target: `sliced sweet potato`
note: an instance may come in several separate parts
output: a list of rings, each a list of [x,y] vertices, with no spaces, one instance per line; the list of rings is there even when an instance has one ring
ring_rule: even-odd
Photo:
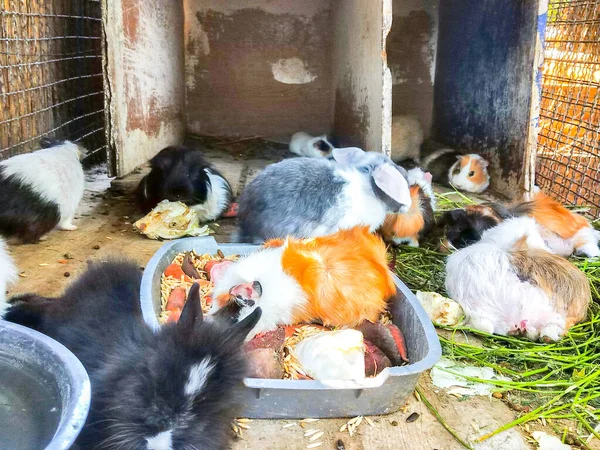
[[[177,322],[179,319],[182,312],[182,310],[178,308],[171,310],[170,313],[170,314],[167,320],[167,323]]]
[[[391,367],[392,366],[391,362],[387,356],[375,345],[371,342],[365,339],[364,341],[365,351],[365,376],[370,377],[378,375],[381,371],[387,367]]]
[[[278,352],[281,351],[284,343],[285,335],[285,330],[280,327],[273,331],[260,333],[251,340],[245,344],[246,351],[250,351],[259,348],[267,348],[272,349]]]
[[[191,278],[184,273],[180,265],[173,263],[166,268],[164,272],[165,277],[172,277],[178,280],[179,280],[183,277],[185,281],[189,282],[193,281]]]
[[[379,323],[374,323],[365,321],[355,328],[362,332],[365,340],[369,341],[376,345],[389,359],[394,366],[398,366],[408,362],[407,352],[403,336],[399,328],[392,324],[386,325]]]
[[[168,311],[172,311],[176,309],[182,309],[185,303],[186,299],[186,293],[185,289],[180,287],[176,287],[170,293],[167,301],[166,310]]]
[[[246,352],[248,363],[248,369],[247,376],[254,378],[279,379],[283,378],[284,372],[282,354],[270,348],[255,348]]]

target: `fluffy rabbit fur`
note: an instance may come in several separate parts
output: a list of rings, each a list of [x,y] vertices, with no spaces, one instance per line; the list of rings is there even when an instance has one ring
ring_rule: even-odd
[[[84,174],[80,161],[83,149],[68,141],[61,142],[46,140],[41,145],[46,148],[31,153],[18,155],[1,162],[0,163],[0,235],[25,243],[34,243],[58,226],[62,230],[76,230],[76,226],[71,223],[84,192]]]
[[[488,188],[490,179],[487,170],[488,162],[483,158],[476,154],[461,155],[453,150],[448,148],[438,150],[428,156],[423,162],[422,169],[430,172],[435,180],[445,185],[453,185],[459,190],[476,193],[480,193],[484,191]]]
[[[12,259],[8,252],[5,242],[0,237],[0,318],[7,306],[6,301],[6,293],[7,287],[17,278],[17,271]]]
[[[574,324],[584,319],[591,296],[590,288],[586,276],[567,260],[550,252],[540,233],[540,227],[532,218],[510,218],[497,226],[484,232],[481,241],[456,252],[448,258],[446,268],[446,288],[450,297],[460,303],[472,327],[488,333],[504,335],[524,335],[533,340],[538,339],[556,341]]]
[[[297,132],[292,137],[289,146],[290,151],[300,156],[318,158],[330,156],[333,146],[327,139],[326,135],[322,135],[314,137],[304,132]]]
[[[387,301],[396,291],[392,276],[387,266],[386,251],[384,243],[366,227],[356,227],[349,230],[342,230],[330,235],[305,240],[291,239],[267,241],[264,249],[228,266],[220,278],[214,280],[215,286],[210,314],[222,316],[234,321],[243,319],[258,306],[262,307],[263,315],[249,337],[261,332],[275,329],[278,325],[304,323],[316,320],[326,325],[337,326],[354,326],[366,320],[376,322],[387,305]]]
[[[429,233],[433,227],[434,223],[435,197],[431,183],[432,179],[431,174],[425,173],[420,168],[415,168],[408,171],[408,180],[412,204],[409,210],[404,214],[388,214],[384,223],[380,231],[384,239],[388,242],[392,242],[397,245],[407,243],[411,246],[419,246],[419,240]]]
[[[418,163],[420,160],[420,153],[424,138],[423,130],[420,122],[415,116],[394,116],[392,119],[392,125],[391,158],[396,162],[411,159]]]
[[[150,160],[151,169],[150,173],[142,179],[137,189],[136,196],[138,205],[142,212],[147,213],[163,200],[180,201],[197,211],[200,221],[204,222],[214,220],[220,216],[230,205],[232,200],[232,190],[226,179],[205,159],[200,151],[178,146],[171,146],[162,150]]]
[[[412,205],[405,170],[394,164],[387,156],[354,148],[337,148],[333,150],[334,161],[325,159],[293,158],[269,166],[252,181],[241,194],[238,214],[240,229],[239,240],[250,242],[262,242],[268,239],[290,236],[301,237],[321,236],[359,225],[367,225],[374,232],[383,222],[387,213],[404,213]]]
[[[137,449],[144,450],[191,449],[228,449],[231,422],[237,413],[236,390],[245,375],[245,361],[241,347],[247,333],[253,328],[260,316],[260,311],[232,327],[220,322],[203,322],[198,285],[193,286],[178,323],[166,325],[155,334],[142,320],[139,301],[141,274],[137,264],[117,262],[92,264],[87,272],[66,290],[61,298],[49,299],[30,294],[13,298],[5,316],[7,320],[31,327],[52,337],[70,349],[82,362],[90,377],[92,392],[91,408],[86,423],[76,443],[82,449]]]
[[[510,217],[532,217],[542,226],[541,233],[547,245],[553,252],[563,256],[569,256],[574,253],[594,257],[600,256],[600,250],[598,246],[600,235],[583,216],[572,212],[554,200],[539,191],[531,201],[522,202],[508,207],[498,204],[492,204],[474,205],[448,212],[443,215],[439,224],[445,227],[446,241],[445,245],[451,248],[462,248],[479,240],[484,231]]]

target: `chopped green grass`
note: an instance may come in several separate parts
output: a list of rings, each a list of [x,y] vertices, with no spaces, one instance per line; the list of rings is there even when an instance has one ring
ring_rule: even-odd
[[[448,328],[452,333],[439,336],[445,356],[473,365],[491,367],[499,373],[510,377],[512,381],[472,379],[476,381],[494,384],[499,391],[510,393],[533,408],[514,421],[481,437],[481,441],[514,426],[539,419],[572,419],[578,423],[579,443],[585,447],[588,435],[600,439],[596,428],[600,422],[600,259],[571,258],[571,260],[587,277],[590,283],[593,301],[586,321],[572,327],[560,342],[546,344],[513,337],[491,335],[463,326]],[[411,290],[434,291],[446,296],[444,284],[446,255],[428,248],[433,243],[425,243],[425,247],[415,248],[403,246],[389,252],[396,273]],[[466,197],[452,193],[437,195],[440,210],[454,209],[473,202]],[[478,339],[468,339],[474,335]]]

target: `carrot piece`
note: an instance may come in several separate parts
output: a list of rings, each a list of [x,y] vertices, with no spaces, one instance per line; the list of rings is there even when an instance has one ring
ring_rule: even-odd
[[[168,318],[167,323],[174,323],[178,322],[179,319],[182,312],[182,310],[178,308],[173,310],[172,310]]]
[[[395,325],[389,324],[385,327],[387,327],[391,334],[392,338],[393,338],[401,357],[404,362],[409,362],[408,357],[405,341],[402,331]]]
[[[186,294],[185,289],[180,287],[175,287],[171,292],[167,301],[166,307],[167,311],[172,311],[178,309],[182,309],[185,303],[186,299]]]
[[[185,282],[192,282],[193,280],[188,276],[184,273],[180,265],[173,263],[166,268],[164,272],[165,277],[171,277],[176,279],[180,281],[183,276]]]

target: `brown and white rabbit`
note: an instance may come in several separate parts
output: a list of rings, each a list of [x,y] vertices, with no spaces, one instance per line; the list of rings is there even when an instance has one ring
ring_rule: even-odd
[[[550,251],[542,238],[540,225],[529,217],[509,219],[484,232],[480,241],[456,252],[448,257],[446,268],[446,289],[450,297],[461,305],[471,326],[484,332],[502,335],[523,335],[532,340],[540,339],[554,341],[559,340],[571,326],[585,319],[591,296],[589,283],[585,275],[570,262]]]
[[[487,170],[488,162],[482,156],[475,154],[471,154],[463,155],[449,148],[445,148],[436,151],[425,158],[422,165],[422,169],[431,173],[436,182],[449,186],[451,185],[462,191],[477,193],[483,192],[489,187],[490,178]]]
[[[402,161],[409,160],[419,163],[420,157],[421,146],[424,140],[424,135],[421,123],[415,116],[407,115],[398,115],[392,117],[392,126],[391,130],[392,134],[391,147],[391,159],[397,163]]]
[[[328,157],[334,147],[328,140],[325,134],[318,136],[312,136],[304,132],[298,132],[293,135],[289,144],[289,149],[291,152],[304,157],[311,157],[315,158]]]
[[[246,363],[242,347],[244,339],[260,317],[260,310],[256,310],[244,320],[233,326],[217,321],[203,322],[198,285],[193,285],[178,322],[165,325],[155,333],[143,320],[139,302],[141,273],[137,264],[118,262],[95,263],[57,299],[49,299],[30,294],[14,297],[4,319],[38,330],[63,344],[77,356],[89,374],[92,392],[91,407],[86,423],[75,444],[81,449],[106,449],[183,450],[191,448],[217,450],[230,448],[230,425],[240,405],[236,396],[245,374]]]
[[[55,228],[71,231],[77,228],[72,222],[77,208],[83,196],[85,187],[84,174],[80,160],[85,150],[71,141],[59,141],[46,138],[41,141],[42,149],[29,153],[14,156],[0,163],[0,236],[24,243],[35,243]]]
[[[432,186],[432,176],[428,173],[424,173],[420,168],[415,168],[408,171],[408,181],[412,204],[408,211],[403,214],[388,214],[380,230],[380,232],[386,242],[391,242],[397,245],[407,243],[411,246],[419,246],[419,240],[433,229],[434,222],[435,198]]]
[[[249,336],[274,329],[279,325],[289,325],[316,320],[325,325],[336,326],[355,326],[366,320],[377,321],[379,316],[386,308],[388,299],[395,293],[394,281],[387,265],[385,245],[379,237],[370,233],[367,226],[338,231],[334,234],[308,239],[296,239],[291,237],[268,241],[263,249],[229,265],[215,283],[212,306],[209,314],[235,321],[244,319],[257,307],[262,308],[262,317]]]

